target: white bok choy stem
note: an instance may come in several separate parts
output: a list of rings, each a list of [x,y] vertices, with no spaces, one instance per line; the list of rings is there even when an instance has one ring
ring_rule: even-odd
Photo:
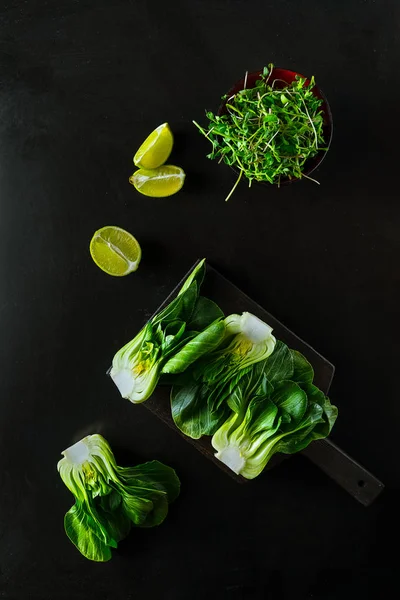
[[[150,396],[157,384],[162,366],[159,360],[160,348],[151,340],[152,336],[152,327],[148,323],[132,341],[127,344],[116,353],[113,359],[112,367],[110,375],[120,392],[122,397],[129,400],[134,403],[139,403],[144,401]]]
[[[109,481],[117,481],[116,471],[115,473],[116,463],[112,451],[107,441],[100,434],[96,434],[87,436],[62,452],[63,457],[58,463],[57,467],[60,475],[64,483],[73,494],[77,498],[81,501],[87,500],[89,491],[92,497],[109,493],[110,489],[109,485]]]
[[[240,362],[240,368],[244,368],[250,365],[265,359],[273,353],[275,346],[276,340],[272,333],[273,329],[267,324],[254,315],[248,312],[243,312],[242,315],[232,314],[225,318],[226,332],[227,336],[233,335],[234,336],[227,349],[225,354],[230,354]]]

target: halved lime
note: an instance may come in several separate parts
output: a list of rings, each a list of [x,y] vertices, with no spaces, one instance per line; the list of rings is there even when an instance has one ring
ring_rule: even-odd
[[[129,178],[129,182],[142,194],[153,197],[166,197],[174,194],[182,188],[185,178],[185,173],[182,168],[172,165],[164,165],[153,170],[139,169]]]
[[[135,165],[144,169],[153,169],[158,167],[165,163],[171,153],[173,145],[173,136],[168,124],[169,123],[164,123],[156,128],[145,140],[136,153],[133,160]]]
[[[117,276],[124,276],[138,269],[141,257],[141,249],[139,244],[135,237],[128,232],[121,228],[116,226],[106,226],[96,231],[93,236],[90,243],[90,251],[92,258],[98,267],[110,275]]]

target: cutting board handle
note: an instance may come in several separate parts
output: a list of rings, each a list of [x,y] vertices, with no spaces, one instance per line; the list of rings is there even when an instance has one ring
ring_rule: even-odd
[[[313,442],[301,453],[306,456],[315,464],[363,505],[368,506],[373,502],[384,489],[384,484],[327,438]]]

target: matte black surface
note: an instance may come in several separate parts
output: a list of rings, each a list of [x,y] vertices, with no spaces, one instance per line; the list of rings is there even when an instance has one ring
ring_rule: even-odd
[[[9,1],[0,5],[0,314],[1,348],[0,397],[0,597],[9,600],[134,599],[142,597],[166,600],[379,597],[387,585],[396,585],[397,551],[391,549],[398,517],[400,479],[398,461],[399,254],[400,211],[398,186],[399,86],[398,75],[400,4],[397,0],[197,0],[166,3],[120,0]],[[341,412],[332,439],[386,483],[388,489],[366,510],[301,456],[285,462],[268,477],[240,487],[149,413],[121,400],[105,372],[116,349],[134,333],[198,256],[207,256],[220,271],[336,365],[331,395]],[[270,61],[315,77],[331,105],[335,126],[332,148],[316,175],[322,185],[303,182],[280,189],[241,184],[227,205],[223,200],[235,181],[231,169],[206,160],[209,145],[190,124],[193,118],[202,122],[204,108],[218,109],[219,97],[247,70],[257,70]],[[73,500],[55,471],[60,451],[77,438],[96,431],[106,435],[122,463],[158,458],[175,467],[182,480],[182,493],[161,528],[133,532],[107,565],[86,562],[64,536],[62,519]],[[139,196],[128,183],[134,151],[151,129],[168,119],[177,139],[171,161],[187,170],[187,183],[175,198],[153,200]],[[112,223],[133,231],[143,246],[143,260],[138,273],[119,279],[106,276],[91,261],[87,245],[95,229]]]

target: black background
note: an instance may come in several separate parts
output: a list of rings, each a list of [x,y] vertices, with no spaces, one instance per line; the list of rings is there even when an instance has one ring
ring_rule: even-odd
[[[389,545],[396,523],[399,479],[396,444],[399,423],[398,374],[399,235],[400,215],[398,187],[399,91],[398,75],[400,2],[371,0],[198,0],[169,2],[60,0],[56,2],[22,1],[0,3],[0,310],[1,327],[0,416],[0,597],[10,600],[124,599],[227,599],[375,597],[394,574],[396,552]],[[388,488],[369,510],[362,507],[302,457],[296,457],[250,484],[239,486],[150,413],[123,400],[105,374],[114,352],[138,330],[197,257],[204,257],[338,367],[330,395],[341,411],[332,439],[382,479]],[[335,127],[332,149],[317,174],[320,186],[305,181],[282,189],[241,184],[227,205],[223,200],[234,181],[233,172],[204,158],[210,147],[190,123],[193,118],[202,122],[205,108],[216,109],[220,96],[247,71],[261,68],[270,61],[315,77],[331,103]],[[182,480],[182,493],[164,524],[153,530],[135,530],[106,565],[85,561],[63,533],[63,516],[73,500],[55,470],[61,451],[73,441],[95,431],[105,434],[122,464],[157,458],[175,467]],[[134,152],[147,134],[163,121],[169,122],[177,140],[170,160],[187,171],[187,183],[178,195],[164,199],[143,198],[128,183]],[[119,225],[136,235],[144,249],[140,271],[123,279],[108,277],[92,263],[87,247],[94,230],[109,223]]]

